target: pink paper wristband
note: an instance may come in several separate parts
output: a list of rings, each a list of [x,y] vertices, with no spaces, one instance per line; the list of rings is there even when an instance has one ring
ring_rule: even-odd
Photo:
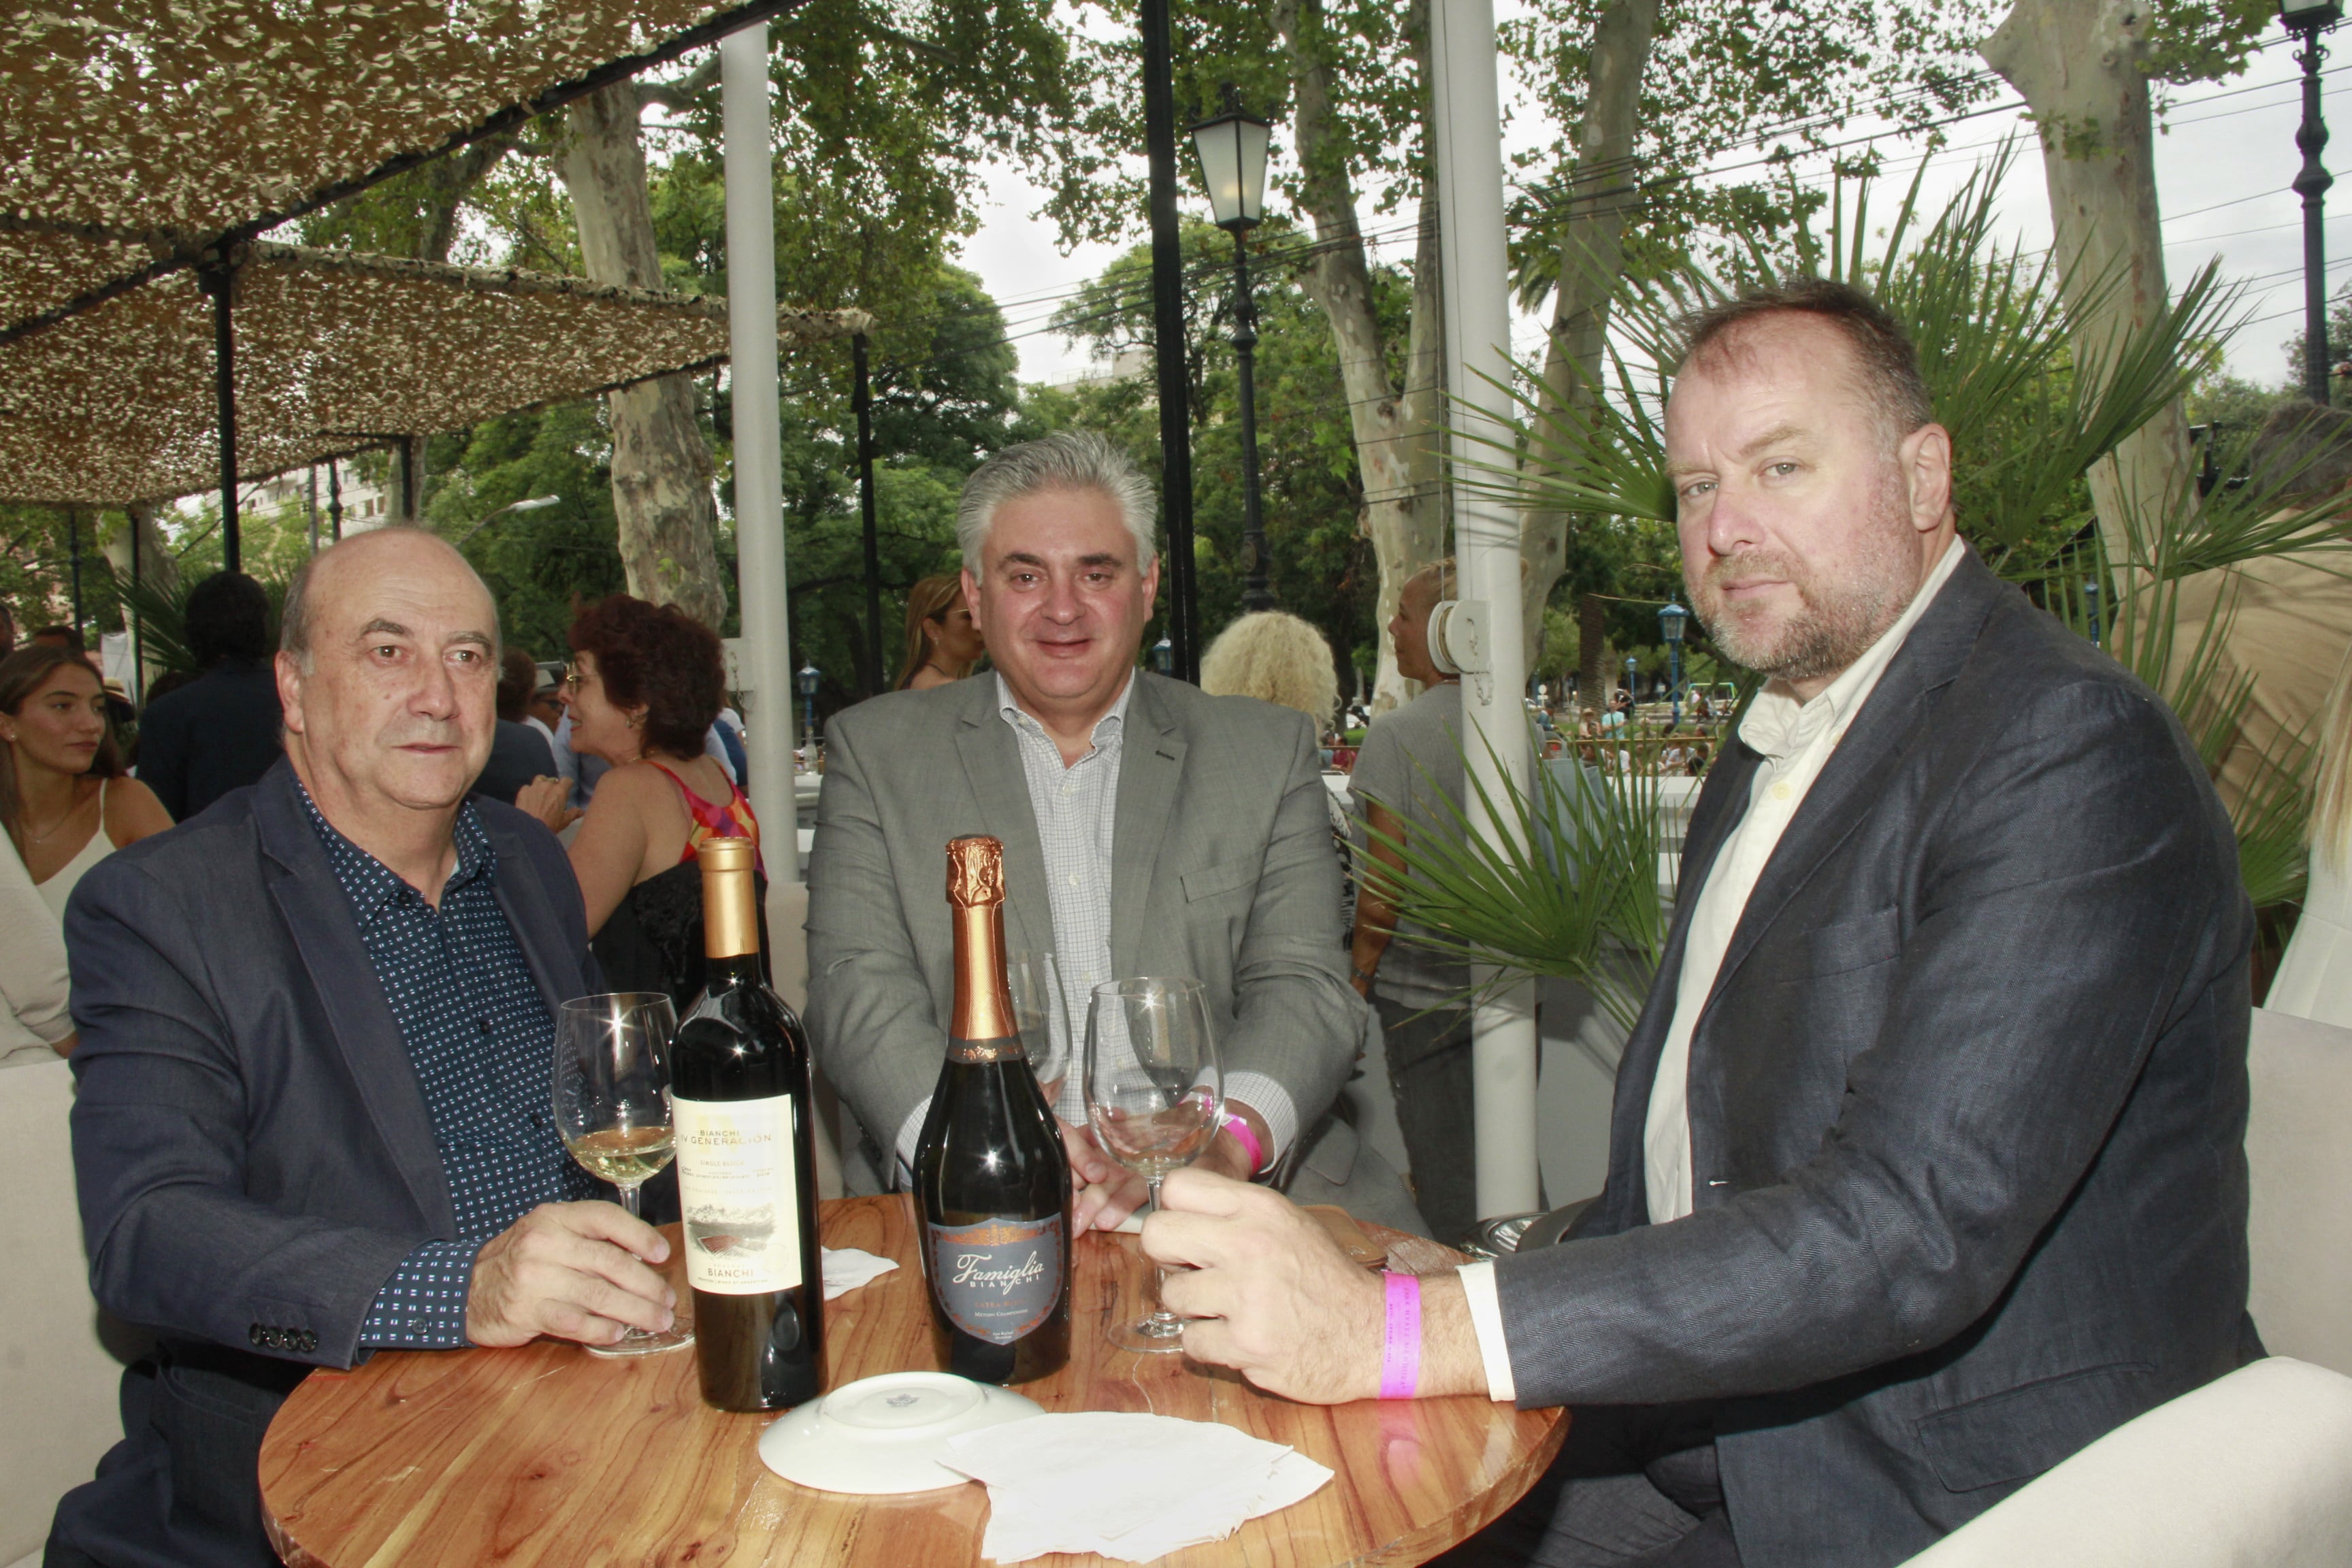
[[[1421,1315],[1421,1283],[1418,1276],[1395,1272],[1385,1272],[1386,1304],[1381,1382],[1379,1397],[1382,1399],[1411,1399],[1416,1394],[1422,1343]]]
[[[1263,1149],[1245,1120],[1238,1115],[1223,1113],[1220,1123],[1221,1128],[1232,1133],[1242,1145],[1250,1161],[1249,1170],[1254,1177],[1266,1163]]]

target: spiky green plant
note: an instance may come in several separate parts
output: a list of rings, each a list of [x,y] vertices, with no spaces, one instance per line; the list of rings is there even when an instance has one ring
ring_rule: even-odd
[[[1581,765],[1571,750],[1565,765],[1538,765],[1529,789],[1501,769],[1504,795],[1498,799],[1465,767],[1472,797],[1458,805],[1434,784],[1423,794],[1442,815],[1433,829],[1398,837],[1367,826],[1367,838],[1399,854],[1402,872],[1369,855],[1359,856],[1359,884],[1428,932],[1408,940],[1451,956],[1498,967],[1494,984],[1530,973],[1570,980],[1588,986],[1611,1016],[1630,1031],[1662,952],[1666,924],[1658,888],[1662,817],[1655,764],[1662,739],[1587,742],[1600,765]],[[1377,803],[1401,814],[1402,803]],[[1464,749],[1483,742],[1463,737]]]

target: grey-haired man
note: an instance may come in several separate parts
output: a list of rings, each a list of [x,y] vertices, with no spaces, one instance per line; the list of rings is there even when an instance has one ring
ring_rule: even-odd
[[[314,1366],[347,1368],[376,1349],[515,1345],[542,1334],[595,1343],[669,1324],[674,1294],[654,1268],[668,1253],[659,1234],[594,1194],[558,1139],[545,1092],[557,1004],[600,989],[576,882],[555,838],[511,806],[467,798],[490,746],[499,625],[490,594],[455,549],[420,530],[388,529],[349,539],[310,560],[289,588],[276,668],[288,752],[257,784],[230,792],[197,818],[108,858],[78,885],[65,919],[77,1026],[74,1162],[94,1296],[110,1311],[158,1331],[160,1350],[124,1376],[125,1438],[58,1508],[46,1568],[265,1568],[278,1561],[264,1534],[257,1468],[264,1431],[284,1396]]]
[[[1202,1165],[1242,1179],[1280,1172],[1291,1195],[1418,1231],[1421,1223],[1393,1171],[1328,1111],[1353,1068],[1365,1008],[1350,988],[1336,912],[1339,889],[1314,732],[1303,716],[1245,698],[1215,698],[1136,668],[1159,583],[1149,482],[1098,437],[1067,433],[999,452],[970,477],[958,507],[965,594],[996,673],[874,700],[834,719],[810,877],[810,1019],[820,1059],[866,1130],[883,1179],[910,1163],[941,1056],[952,984],[942,848],[952,837],[986,832],[1005,841],[1009,941],[1018,950],[1055,952],[1078,1028],[1092,984],[1131,974],[1192,975],[1205,985],[1237,1125],[1221,1133]],[[1142,1193],[1081,1135],[1081,1088],[1066,1079],[1056,1100],[1080,1181],[1076,1223],[1111,1228],[1138,1205]]]

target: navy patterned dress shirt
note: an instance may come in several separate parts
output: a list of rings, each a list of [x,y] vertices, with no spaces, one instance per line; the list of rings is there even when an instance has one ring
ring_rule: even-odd
[[[302,797],[396,1020],[432,1119],[455,1215],[457,1240],[425,1242],[408,1256],[377,1294],[360,1334],[361,1345],[374,1348],[454,1348],[465,1345],[465,1307],[478,1247],[540,1204],[595,1196],[598,1185],[570,1159],[555,1129],[551,1109],[553,1021],[496,896],[497,856],[470,803],[461,808],[454,826],[457,860],[436,910],[412,887],[329,825],[305,791]]]

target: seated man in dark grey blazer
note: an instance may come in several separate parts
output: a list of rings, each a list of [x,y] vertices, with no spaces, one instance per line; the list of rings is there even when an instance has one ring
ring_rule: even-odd
[[[965,591],[996,673],[878,698],[834,718],[809,878],[810,1021],[818,1058],[865,1128],[882,1181],[910,1162],[942,1059],[953,980],[943,849],[951,837],[985,832],[1004,841],[1008,939],[1015,950],[1055,952],[1080,1039],[1094,984],[1139,974],[1192,976],[1204,984],[1234,1117],[1202,1163],[1239,1179],[1286,1170],[1293,1194],[1416,1231],[1421,1225],[1394,1172],[1328,1110],[1352,1070],[1366,1013],[1350,986],[1337,912],[1340,883],[1313,730],[1303,715],[1247,698],[1216,698],[1136,668],[1158,582],[1150,483],[1099,437],[1067,433],[996,453],[966,481],[958,510]],[[1077,1224],[1116,1226],[1140,1201],[1142,1189],[1072,1129],[1085,1125],[1083,1086],[1072,1071],[1055,1101],[1080,1178]]]
[[[257,784],[229,795],[198,820],[109,858],[78,887],[66,920],[77,1026],[74,1159],[94,1295],[110,1312],[157,1331],[161,1350],[124,1376],[125,1438],[60,1505],[44,1562],[51,1568],[262,1568],[278,1561],[263,1534],[256,1468],[264,1429],[285,1395],[311,1366],[349,1367],[374,1349],[520,1344],[541,1332],[595,1343],[669,1322],[674,1298],[651,1267],[667,1254],[660,1234],[604,1202],[567,1157],[551,1119],[552,1014],[559,1001],[596,991],[579,890],[559,843],[531,817],[465,796],[489,748],[499,646],[490,595],[454,549],[421,531],[385,530],[348,539],[307,563],[289,590],[277,668],[289,754]]]
[[[2109,1429],[2260,1354],[2246,1311],[2249,916],[2231,829],[2189,742],[2164,703],[2095,647],[1996,579],[1956,537],[1949,435],[1935,422],[1911,344],[1873,301],[1843,286],[1806,279],[1699,317],[1665,411],[1664,436],[1691,601],[1727,657],[1770,677],[1706,785],[1690,826],[1664,961],[1618,1069],[1607,1186],[1570,1241],[1433,1279],[1419,1289],[1422,1331],[1383,1363],[1389,1293],[1271,1194],[1179,1172],[1142,1238],[1155,1258],[1200,1267],[1168,1278],[1191,1353],[1303,1400],[1465,1392],[1578,1409],[1562,1462],[1515,1515],[1454,1561],[1877,1568],[1906,1559]]]

